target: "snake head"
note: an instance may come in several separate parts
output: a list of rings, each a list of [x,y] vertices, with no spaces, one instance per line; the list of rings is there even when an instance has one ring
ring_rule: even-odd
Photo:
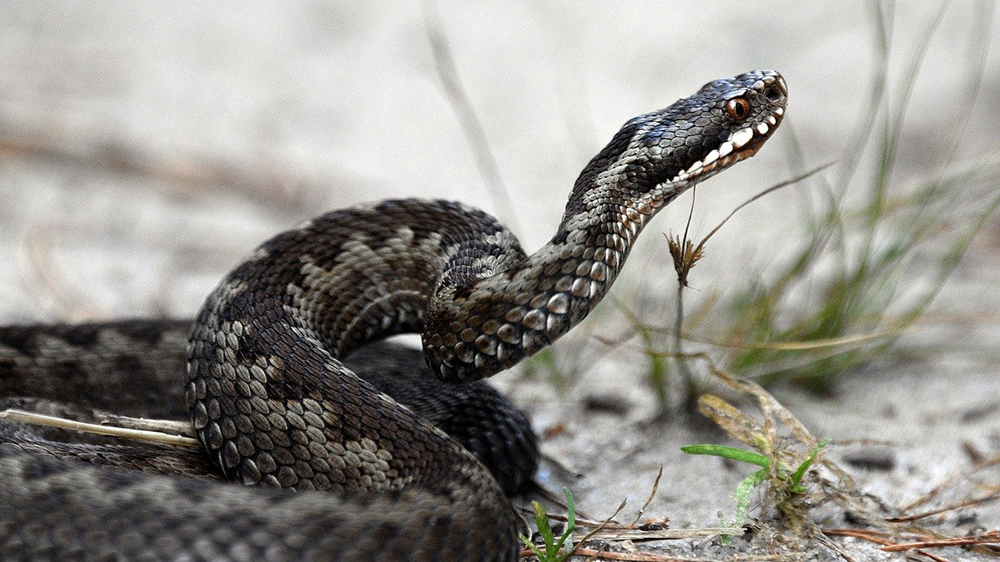
[[[735,77],[718,79],[708,83],[695,93],[661,110],[636,117],[627,122],[604,150],[594,158],[577,181],[573,194],[599,205],[601,197],[588,196],[586,192],[599,193],[610,190],[626,194],[631,200],[642,199],[658,207],[680,194],[687,188],[756,153],[782,121],[787,98],[787,86],[780,74],[772,70],[755,70]]]
[[[784,115],[787,98],[787,86],[780,74],[771,70],[756,70],[735,77],[715,80],[705,85],[695,94],[649,116],[640,135],[640,142],[646,146],[651,160],[657,163],[653,179],[659,184],[693,183],[704,179],[738,162],[754,155],[779,125]]]

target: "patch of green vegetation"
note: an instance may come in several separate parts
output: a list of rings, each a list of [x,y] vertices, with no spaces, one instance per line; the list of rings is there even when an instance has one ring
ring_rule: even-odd
[[[816,462],[831,474],[842,475],[842,470],[829,460],[817,456],[829,443],[828,439],[817,440],[795,416],[757,383],[735,377],[716,368],[708,360],[708,369],[721,386],[740,395],[754,397],[764,420],[758,421],[720,397],[708,393],[698,399],[698,411],[716,424],[729,436],[754,450],[750,450],[715,444],[685,446],[681,450],[687,454],[717,456],[762,467],[742,480],[734,490],[735,514],[733,522],[723,522],[723,527],[742,528],[749,515],[753,492],[766,484],[765,504],[774,508],[784,521],[783,528],[801,536],[820,536],[816,526],[808,516],[808,511],[821,497],[847,506],[852,500],[851,484],[831,482],[817,471],[811,472],[810,482],[819,487],[819,491],[808,489],[804,482],[807,473]],[[723,543],[730,541],[730,537],[722,536]]]
[[[739,483],[732,495],[736,503],[734,519],[723,526],[736,527],[743,527],[749,514],[752,492],[764,482],[769,481],[784,488],[783,492],[776,493],[779,497],[791,494],[804,494],[807,488],[801,483],[805,473],[812,464],[819,451],[828,444],[830,440],[824,439],[814,446],[794,470],[782,465],[780,461],[756,452],[715,444],[694,445],[682,447],[682,452],[693,455],[709,455],[749,463],[762,467]],[[722,544],[726,544],[733,538],[728,535],[722,535]]]
[[[541,562],[562,562],[568,559],[572,554],[572,544],[567,542],[575,528],[575,513],[574,500],[572,494],[568,488],[564,488],[567,511],[567,521],[564,532],[557,540],[550,524],[548,515],[544,507],[538,501],[533,501],[532,505],[538,530],[543,540],[543,545],[540,547],[534,544],[530,538],[519,534],[521,540]],[[563,546],[567,547],[567,551],[563,552]]]

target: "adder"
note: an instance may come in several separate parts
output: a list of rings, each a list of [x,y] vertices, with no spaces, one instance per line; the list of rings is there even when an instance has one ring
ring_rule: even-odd
[[[264,242],[222,280],[193,321],[136,320],[105,324],[0,327],[0,395],[7,407],[38,407],[85,418],[105,410],[135,415],[189,418],[203,450],[191,451],[74,438],[6,420],[0,423],[0,557],[11,558],[454,560],[512,560],[518,558],[518,519],[507,496],[521,489],[537,467],[537,442],[525,415],[480,380],[510,367],[555,341],[586,317],[613,285],[639,233],[656,212],[692,186],[755,154],[781,123],[787,99],[786,81],[776,71],[762,70],[716,80],[666,108],[630,119],[580,173],[552,240],[528,256],[511,233],[491,215],[459,203],[436,200],[391,200],[330,212]],[[418,353],[371,342],[404,332],[421,333],[424,368]]]

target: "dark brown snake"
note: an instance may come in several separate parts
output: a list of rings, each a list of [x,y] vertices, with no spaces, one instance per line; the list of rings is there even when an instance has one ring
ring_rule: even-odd
[[[689,187],[754,154],[782,121],[787,93],[784,80],[774,71],[757,71],[714,81],[665,109],[630,119],[580,174],[553,240],[529,257],[506,227],[482,211],[447,201],[393,200],[329,213],[265,242],[220,283],[194,322],[139,321],[75,326],[0,327],[0,398],[9,406],[42,405],[73,416],[92,408],[146,416],[179,416],[186,408],[206,453],[181,454],[161,447],[86,442],[5,420],[0,423],[0,556],[4,559],[180,559],[509,560],[518,558],[518,520],[505,493],[518,492],[537,466],[536,440],[524,415],[479,380],[508,368],[555,341],[583,319],[610,289],[641,229],[655,213]],[[423,356],[437,380],[411,364],[419,353],[371,347],[367,343],[403,332],[422,333]],[[225,477],[257,488],[218,483],[218,470]],[[187,364],[186,388],[179,372]]]

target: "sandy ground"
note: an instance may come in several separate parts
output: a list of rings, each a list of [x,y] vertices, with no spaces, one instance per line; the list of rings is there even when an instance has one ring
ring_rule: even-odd
[[[628,117],[663,106],[714,78],[757,68],[778,68],[791,86],[788,119],[759,157],[704,185],[694,212],[692,230],[702,236],[741,201],[765,186],[795,174],[792,137],[797,138],[806,167],[841,158],[866,104],[877,61],[870,3],[534,2],[515,5],[439,2],[438,11],[464,89],[485,133],[510,197],[512,212],[488,188],[436,70],[420,3],[285,2],[221,3],[111,1],[99,3],[9,1],[0,4],[0,259],[0,321],[96,320],[149,315],[191,316],[217,280],[259,241],[310,216],[364,200],[411,196],[455,198],[499,214],[532,250],[547,240],[563,209],[563,196],[584,164]],[[992,220],[939,296],[932,313],[887,356],[845,377],[823,398],[781,386],[773,392],[816,435],[836,440],[827,453],[857,479],[860,487],[894,506],[904,505],[972,466],[971,454],[1000,455],[1000,331],[997,324],[1000,224]],[[644,385],[645,364],[633,341],[611,353],[600,353],[564,390],[508,372],[497,380],[532,414],[538,430],[563,429],[544,443],[544,451],[582,476],[572,478],[548,465],[539,478],[550,489],[569,484],[587,514],[606,517],[625,496],[632,500],[618,520],[631,521],[662,464],[664,481],[644,517],[668,517],[673,528],[707,527],[732,514],[731,492],[747,468],[678,452],[679,446],[723,438],[683,415],[653,424],[654,396]],[[995,43],[1000,36],[987,2],[954,1],[931,36],[937,5],[898,1],[888,62],[890,83],[900,82],[915,46],[931,41],[907,114],[894,189],[903,194],[949,162],[954,169],[994,161],[1000,147],[1000,60],[994,48],[986,59],[981,95],[966,108],[967,64],[975,30],[985,26]],[[819,198],[819,182],[775,193],[738,215],[716,236],[692,277],[691,307],[758,274],[766,275],[801,240],[806,212]],[[682,198],[650,226],[615,294],[652,321],[673,302],[674,288],[661,231],[680,231],[691,199]],[[961,535],[1000,527],[997,502],[944,514],[932,521],[942,533]],[[759,541],[719,548],[714,540],[653,545],[689,557],[763,556],[769,549]],[[1000,478],[995,467],[976,476],[926,508],[996,491]],[[583,331],[607,336],[619,333],[624,320],[607,304]],[[996,181],[959,186],[956,202],[973,207]],[[894,559],[853,538],[839,541],[857,559]],[[826,548],[776,545],[774,551],[822,559],[834,557]],[[825,509],[815,515],[823,527],[847,527],[843,510]],[[870,168],[861,168],[847,201],[864,201]],[[559,345],[564,351],[600,346],[580,334]],[[592,399],[610,397],[623,406],[615,412],[594,411]],[[955,561],[980,555],[947,548],[933,551]],[[974,116],[962,132],[954,128],[965,110]],[[918,267],[904,285],[927,284]],[[898,91],[886,101],[892,112],[903,103]]]

